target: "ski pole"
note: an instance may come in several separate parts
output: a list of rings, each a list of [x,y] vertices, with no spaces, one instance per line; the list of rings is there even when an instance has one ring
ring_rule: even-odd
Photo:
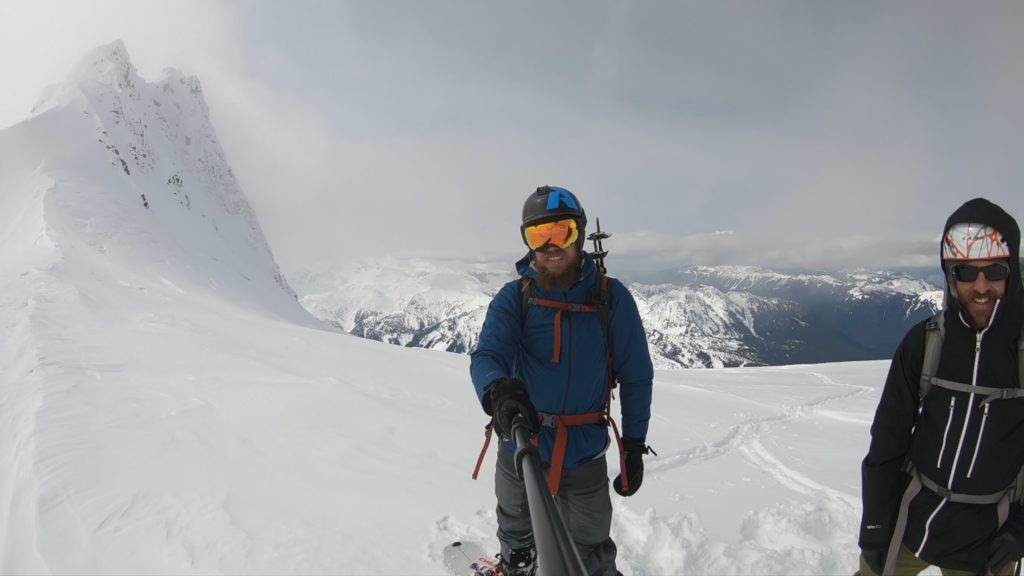
[[[538,559],[538,569],[537,576],[585,576],[586,572],[578,552],[570,537],[543,476],[538,451],[529,441],[530,436],[525,418],[520,414],[513,419],[512,426],[513,436],[517,446],[515,454],[516,468],[520,478],[524,481]]]

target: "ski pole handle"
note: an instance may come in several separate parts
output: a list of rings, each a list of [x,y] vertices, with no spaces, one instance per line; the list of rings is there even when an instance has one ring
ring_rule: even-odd
[[[530,437],[529,427],[525,417],[520,413],[513,418],[511,426],[512,432],[512,437],[517,446],[517,451],[530,445],[529,439]]]

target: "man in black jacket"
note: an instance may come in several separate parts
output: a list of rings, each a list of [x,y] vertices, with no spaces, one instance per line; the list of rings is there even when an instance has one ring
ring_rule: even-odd
[[[1019,384],[1017,343],[1021,333],[1023,297],[1019,259],[1020,232],[1016,221],[998,206],[981,198],[964,203],[946,222],[940,252],[947,285],[941,323],[926,321],[913,327],[904,338],[894,356],[871,429],[872,441],[862,465],[863,514],[859,538],[861,576],[916,574],[931,564],[940,567],[944,575],[1009,574],[1024,552],[1024,518],[1016,485],[1024,462],[1024,395]],[[940,352],[933,376],[921,387],[927,332],[939,334],[937,326],[943,326]]]

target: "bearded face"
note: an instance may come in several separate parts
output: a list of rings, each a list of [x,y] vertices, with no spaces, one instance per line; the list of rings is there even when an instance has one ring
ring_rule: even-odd
[[[953,267],[953,279],[957,299],[976,329],[982,329],[989,325],[997,300],[1005,296],[1007,282],[1005,274],[998,280],[991,280],[988,273],[978,272],[992,266],[1004,266],[1006,261],[976,260],[959,263]],[[956,266],[966,266],[969,274],[957,274]]]
[[[537,278],[539,286],[544,289],[560,288],[565,289],[569,288],[576,279],[579,271],[581,249],[579,243],[575,243],[564,249],[550,245],[543,249],[534,252],[533,266],[537,271]]]

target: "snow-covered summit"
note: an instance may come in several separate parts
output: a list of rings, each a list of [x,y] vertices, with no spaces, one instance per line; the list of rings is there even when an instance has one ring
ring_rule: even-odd
[[[53,108],[62,107],[82,98],[88,98],[102,92],[112,91],[121,94],[132,100],[137,100],[141,97],[140,86],[145,84],[131,61],[124,43],[120,39],[111,43],[95,48],[82,57],[72,69],[63,82],[49,86],[31,110],[34,115],[41,114]]]
[[[99,257],[103,262],[133,263],[127,267],[148,277],[162,277],[182,290],[181,283],[212,286],[228,299],[271,310],[276,314],[309,320],[279,270],[257,220],[229,164],[211,121],[199,79],[167,68],[159,81],[151,83],[140,78],[121,40],[86,53],[62,83],[48,88],[26,121],[0,132],[0,146],[5,158],[0,177],[8,201],[22,206],[35,200],[44,203],[42,227],[65,259],[79,242],[93,250],[76,254],[76,262]]]

